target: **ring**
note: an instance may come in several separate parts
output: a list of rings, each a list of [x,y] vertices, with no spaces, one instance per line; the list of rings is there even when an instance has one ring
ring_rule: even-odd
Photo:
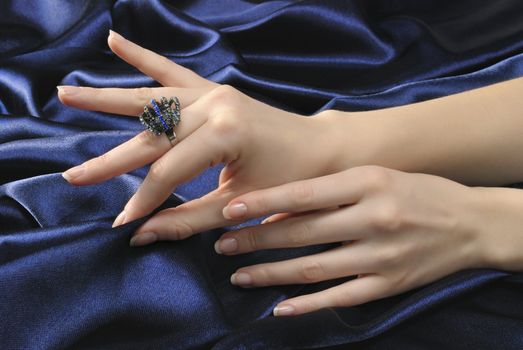
[[[151,100],[152,107],[145,105],[144,107],[144,111],[139,117],[141,123],[150,131],[156,135],[160,135],[162,132],[166,134],[172,146],[174,146],[174,140],[177,138],[173,128],[178,125],[181,119],[180,106],[179,99],[175,96],[168,99],[162,96],[159,102],[154,99]],[[172,106],[174,103],[174,110]]]

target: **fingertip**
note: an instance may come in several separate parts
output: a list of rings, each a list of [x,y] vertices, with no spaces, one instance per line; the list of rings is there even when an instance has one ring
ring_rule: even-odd
[[[248,209],[245,203],[239,202],[238,203],[234,203],[228,205],[222,209],[222,214],[225,219],[231,220],[236,219],[240,219],[246,216],[247,215]]]
[[[125,223],[126,217],[127,216],[125,210],[124,210],[116,217],[112,225],[112,228],[114,228],[121,225]]]
[[[109,34],[107,40],[108,44],[112,51],[116,53],[115,50],[120,42],[121,43],[122,43],[126,41],[126,40],[123,36],[116,32],[110,29],[109,32]]]
[[[111,42],[114,42],[118,34],[119,33],[117,33],[111,29],[109,29],[108,41],[109,45]]]
[[[274,220],[272,216],[268,216],[270,217],[267,217],[263,220],[260,222],[261,225],[270,223]]]
[[[287,304],[283,304],[276,306],[273,310],[273,315],[276,316],[290,316],[295,314],[296,313],[296,309],[293,305]]]
[[[145,233],[140,233],[133,236],[130,240],[129,245],[132,247],[142,246],[151,244],[157,241],[158,240],[158,236],[153,232],[143,232]]]
[[[58,97],[61,102],[62,103],[66,105],[70,105],[70,103],[69,99],[72,98],[76,97],[81,91],[82,87],[67,85],[60,85],[58,86],[57,87],[57,93]]]
[[[109,34],[107,38],[107,43],[110,49],[116,54],[117,54],[116,50],[116,42],[115,38],[116,36],[116,32],[109,30]]]
[[[56,87],[57,89],[57,96],[59,100],[62,104],[66,104],[65,99],[64,101],[63,86],[58,86]]]

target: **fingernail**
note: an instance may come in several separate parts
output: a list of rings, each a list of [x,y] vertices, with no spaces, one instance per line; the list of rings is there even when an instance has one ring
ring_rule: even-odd
[[[123,224],[125,219],[126,215],[125,211],[122,211],[116,218],[113,223],[112,226],[113,228],[122,224]]]
[[[130,246],[140,246],[147,245],[153,243],[157,241],[157,235],[153,232],[145,232],[136,235],[131,238],[130,243],[129,241]]]
[[[295,312],[295,308],[293,306],[289,305],[282,305],[274,308],[273,311],[274,316],[287,316],[291,315]]]
[[[263,220],[262,220],[260,224],[264,224],[269,223],[272,221],[271,218],[272,217],[268,217],[266,218]]]
[[[58,91],[63,95],[71,96],[76,94],[80,92],[81,88],[82,87],[72,86],[57,86]]]
[[[240,273],[234,273],[232,274],[230,279],[232,284],[239,285],[237,284],[244,285],[248,285],[252,283],[252,279],[250,275],[248,273],[242,272],[238,272]]]
[[[116,41],[123,41],[124,39],[121,35],[114,31],[110,29],[109,32],[109,38]]]
[[[77,178],[81,175],[82,175],[85,169],[85,168],[84,164],[80,164],[80,165],[73,167],[62,173],[62,176],[69,182]]]
[[[227,219],[240,218],[246,214],[247,212],[247,206],[243,203],[237,203],[227,206],[223,209],[223,216]]]
[[[224,238],[226,239],[221,239],[216,241],[214,247],[216,252],[220,254],[225,253],[223,252],[228,253],[236,251],[238,248],[238,243],[236,239],[234,238]]]

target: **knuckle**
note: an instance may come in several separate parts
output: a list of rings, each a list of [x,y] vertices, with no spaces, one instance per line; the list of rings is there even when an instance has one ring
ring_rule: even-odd
[[[354,300],[351,295],[351,294],[346,291],[341,291],[333,294],[333,306],[337,306],[341,307],[346,306],[350,306],[354,304]]]
[[[210,102],[218,103],[228,105],[232,105],[238,102],[240,96],[239,91],[229,85],[225,84],[217,87],[212,90],[209,95]]]
[[[398,204],[391,200],[387,202],[382,204],[374,211],[372,219],[371,219],[373,227],[379,231],[391,232],[395,232],[399,230],[403,225],[404,221],[404,217],[402,212]]]
[[[151,166],[148,175],[147,175],[151,181],[156,182],[161,182],[166,180],[165,177],[165,166],[162,160],[158,160],[153,164]]]
[[[296,221],[291,223],[288,229],[287,234],[287,238],[292,247],[298,247],[307,245],[310,241],[311,236],[310,232],[310,228],[308,224],[302,221]]]
[[[290,191],[289,196],[295,206],[301,207],[309,205],[313,202],[314,192],[313,188],[311,185],[304,182],[298,182],[291,187]]]
[[[250,270],[249,271],[245,270],[244,269],[243,272],[247,272],[251,275],[253,279],[253,283],[257,285],[263,285],[270,284],[274,282],[275,282],[275,278],[274,274],[270,268],[266,265],[265,264],[261,264]],[[242,272],[242,270],[239,270],[239,272]]]
[[[194,229],[189,223],[179,220],[178,220],[170,225],[174,226],[173,227],[173,235],[175,236],[177,240],[181,240],[189,237],[195,234],[195,230]]]
[[[241,120],[236,114],[224,111],[215,115],[211,118],[209,118],[208,122],[210,126],[214,133],[221,136],[225,136],[229,137],[240,132]]]
[[[379,263],[385,267],[387,267],[396,266],[399,261],[401,257],[401,253],[400,252],[396,247],[392,246],[391,247],[385,248],[382,249],[377,252],[377,259]]]
[[[390,185],[392,179],[391,174],[386,168],[378,166],[366,166],[360,171],[363,171],[363,176],[367,189],[376,191],[380,191],[388,189]]]
[[[160,67],[165,71],[163,72],[168,72],[168,70],[172,67],[173,63],[168,57],[161,55],[160,56]]]
[[[149,87],[142,87],[134,89],[135,93],[137,99],[141,105],[143,105],[149,102],[153,95],[152,94],[152,89]]]
[[[398,272],[394,277],[391,283],[394,289],[399,290],[403,290],[403,288],[411,284],[410,279],[410,273],[406,271],[398,271]]]
[[[153,133],[146,130],[140,133],[136,136],[136,141],[140,146],[145,147],[153,147],[157,140],[156,135],[153,134]]]
[[[258,238],[256,233],[252,231],[247,231],[247,232],[243,234],[248,245],[248,249],[254,251],[259,249],[259,245]]]
[[[167,57],[156,53],[144,48],[142,48],[140,52],[142,57],[142,62],[145,62],[154,58],[156,60],[156,75],[162,79],[168,78],[172,73],[172,68],[173,62]],[[143,63],[139,66],[143,67]]]
[[[316,261],[310,261],[306,260],[300,267],[299,270],[299,274],[303,279],[304,281],[311,282],[315,282],[323,280],[326,277],[324,268],[320,262]]]
[[[252,198],[253,205],[252,205],[254,210],[259,213],[266,213],[270,212],[269,203],[266,196],[264,195],[257,195]]]
[[[104,153],[95,158],[95,160],[89,165],[94,166],[95,166],[103,169],[111,164],[111,160],[109,159],[109,155],[106,153]]]

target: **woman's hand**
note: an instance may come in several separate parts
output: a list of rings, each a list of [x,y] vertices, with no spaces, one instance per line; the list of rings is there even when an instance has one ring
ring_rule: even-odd
[[[152,163],[150,170],[143,183],[115,220],[114,227],[148,214],[162,203],[179,184],[192,178],[208,167],[220,163],[226,164],[220,175],[218,188],[204,196],[158,213],[140,227],[131,240],[131,245],[146,245],[158,240],[181,239],[212,228],[228,226],[251,218],[274,214],[265,224],[226,233],[216,244],[216,251],[225,254],[237,254],[256,250],[341,242],[340,246],[321,253],[289,260],[240,268],[231,278],[232,283],[252,287],[279,284],[308,283],[348,276],[357,278],[323,291],[286,300],[274,310],[277,315],[306,313],[323,307],[354,305],[396,294],[430,282],[461,269],[488,266],[522,266],[518,245],[510,243],[521,240],[518,228],[519,209],[494,210],[480,193],[491,192],[464,186],[450,180],[430,175],[406,173],[376,166],[352,167],[373,162],[368,155],[376,155],[376,147],[368,154],[361,139],[374,134],[374,122],[362,127],[362,118],[349,118],[339,113],[322,113],[308,118],[274,108],[259,102],[230,87],[211,82],[157,54],[136,45],[113,33],[108,40],[110,48],[124,60],[161,83],[165,87],[136,89],[60,87],[59,97],[63,103],[75,107],[133,116],[138,116],[151,98],[178,96],[182,105],[182,120],[176,129],[176,144],[173,148],[165,135],[156,136],[146,131],[108,152],[64,173],[64,177],[74,185],[86,185],[100,182]],[[501,248],[492,250],[493,232],[511,231]],[[523,196],[511,193],[513,208],[523,208]],[[504,202],[500,199],[493,208],[500,208]]]
[[[234,224],[222,216],[222,209],[231,199],[251,190],[269,187],[293,181],[332,173],[335,166],[335,157],[340,151],[332,130],[340,129],[327,116],[319,115],[308,118],[274,108],[253,99],[227,85],[220,85],[202,78],[193,72],[131,42],[112,32],[108,39],[109,46],[118,56],[165,86],[156,88],[123,89],[117,88],[59,87],[59,97],[64,104],[80,108],[134,116],[139,115],[152,98],[178,96],[182,105],[181,122],[176,128],[176,144],[172,148],[165,134],[158,136],[146,131],[102,155],[67,171],[63,175],[73,185],[86,185],[100,182],[152,163],[150,170],[142,184],[117,217],[113,226],[120,225],[149,214],[169,196],[177,185],[189,180],[210,166],[220,163],[226,164],[220,175],[218,188],[202,197],[158,213],[139,228],[131,241],[131,245],[143,245],[159,240],[182,239],[209,229]]]
[[[288,260],[242,267],[231,277],[231,282],[246,287],[256,287],[272,285],[311,283],[354,275],[356,278],[326,290],[285,300],[275,308],[274,315],[294,315],[309,312],[324,307],[351,306],[397,294],[428,283],[462,269],[483,267],[487,264],[484,237],[478,227],[485,225],[477,190],[440,177],[424,174],[413,174],[376,166],[361,166],[326,176],[284,184],[271,188],[252,191],[234,198],[224,210],[224,215],[238,221],[275,213],[261,224],[226,233],[216,242],[215,249],[220,253],[230,255],[265,249],[296,247],[335,242],[341,242],[340,246],[320,253]],[[241,213],[228,208],[242,208]]]

